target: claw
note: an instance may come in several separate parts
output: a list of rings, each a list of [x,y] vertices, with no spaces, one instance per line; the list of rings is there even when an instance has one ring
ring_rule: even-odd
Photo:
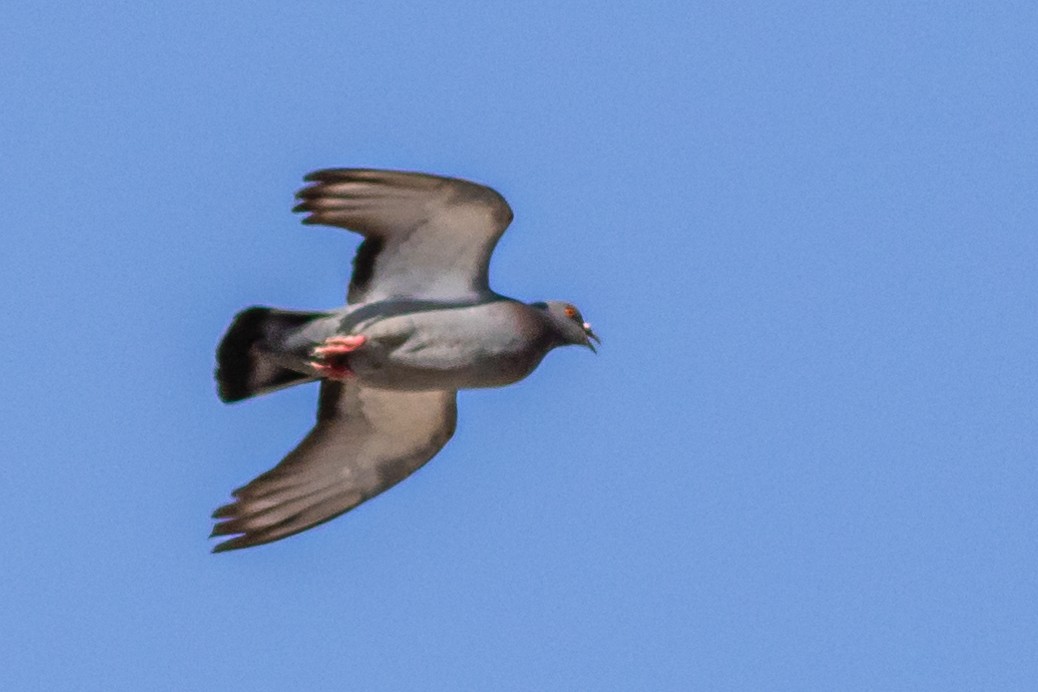
[[[315,371],[318,376],[327,379],[339,381],[345,381],[355,376],[352,370],[348,367],[344,365],[332,365],[312,360],[309,364]]]

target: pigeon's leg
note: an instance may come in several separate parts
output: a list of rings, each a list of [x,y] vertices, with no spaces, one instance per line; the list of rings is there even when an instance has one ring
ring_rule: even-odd
[[[342,355],[356,350],[366,343],[367,337],[360,335],[352,335],[350,336],[334,336],[327,339],[319,346],[313,349],[313,355],[323,358],[330,356]]]
[[[320,377],[335,380],[343,381],[355,376],[347,364],[344,356],[358,349],[366,343],[367,339],[364,335],[355,335],[353,336],[336,336],[328,338],[319,346],[314,348],[312,354],[321,360],[310,361],[310,365]]]

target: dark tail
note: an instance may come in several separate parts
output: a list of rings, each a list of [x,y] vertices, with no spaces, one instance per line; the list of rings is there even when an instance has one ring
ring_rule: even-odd
[[[281,341],[285,334],[304,325],[314,319],[325,316],[325,313],[294,312],[264,307],[251,307],[237,314],[217,349],[217,369],[215,374],[220,399],[225,402],[233,402],[309,380],[310,376],[279,365],[273,357],[273,346]]]

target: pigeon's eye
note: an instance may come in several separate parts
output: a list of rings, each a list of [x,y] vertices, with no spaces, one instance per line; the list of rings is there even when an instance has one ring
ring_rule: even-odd
[[[572,318],[578,318],[579,314],[576,308],[572,306],[568,305],[564,307],[564,313],[567,317]]]

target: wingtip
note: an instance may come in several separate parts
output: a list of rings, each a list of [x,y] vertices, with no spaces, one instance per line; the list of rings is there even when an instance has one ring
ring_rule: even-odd
[[[213,546],[210,550],[213,554],[253,547],[270,542],[271,539],[265,539],[253,534],[241,533],[238,535],[232,535],[237,532],[231,532],[225,535],[231,535],[234,536]]]
[[[306,174],[303,178],[304,182],[321,182],[341,176],[350,169],[336,168],[326,168],[324,169],[319,169]]]
[[[234,549],[234,546],[229,545],[232,541],[224,541],[213,546],[210,550],[211,554],[217,554],[229,551]]]
[[[238,544],[247,539],[247,534],[244,534],[240,526],[234,526],[235,521],[231,520],[216,523],[208,537],[210,539],[222,539],[222,542],[213,547],[213,551],[229,550],[239,545]]]

